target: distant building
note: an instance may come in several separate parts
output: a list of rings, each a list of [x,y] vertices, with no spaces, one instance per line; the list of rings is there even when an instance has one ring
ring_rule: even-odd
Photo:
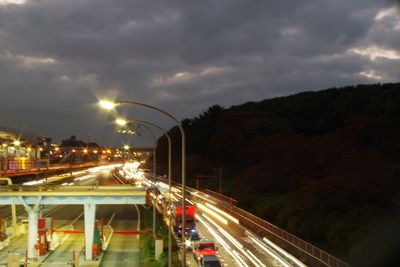
[[[37,158],[41,156],[37,154],[38,143],[38,138],[36,133],[28,131],[15,129],[10,127],[0,126],[0,158],[16,158],[20,157]]]
[[[7,170],[28,169],[33,167],[41,156],[41,149],[38,142],[38,138],[36,133],[29,131],[16,129],[10,127],[0,126],[0,170]]]
[[[92,142],[86,143],[77,139],[74,135],[67,139],[62,140],[59,148],[60,152],[63,157],[65,162],[76,163],[84,162],[89,161],[98,161],[101,153],[102,149],[97,143]]]

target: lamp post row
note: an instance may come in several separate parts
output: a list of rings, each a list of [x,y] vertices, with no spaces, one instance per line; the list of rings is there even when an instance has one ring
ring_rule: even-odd
[[[145,126],[150,132],[152,130],[147,126],[151,126],[156,128],[159,130],[166,136],[168,144],[168,190],[169,202],[172,203],[171,190],[172,167],[172,150],[171,139],[169,135],[166,130],[165,130],[159,126],[153,123],[146,121],[134,119],[135,120],[128,120],[124,122],[123,123],[122,119],[120,124],[136,123],[136,124]],[[172,266],[172,240],[171,225],[172,223],[171,216],[169,213],[168,220],[168,266]],[[155,235],[153,231],[153,238],[154,236]],[[154,228],[154,223],[153,225],[153,230]],[[152,133],[153,135],[154,137],[154,133]]]
[[[184,240],[185,235],[184,235],[186,219],[186,172],[185,157],[186,155],[185,134],[181,124],[174,116],[167,112],[159,108],[146,104],[134,101],[117,101],[113,102],[109,101],[100,101],[100,105],[104,108],[109,110],[113,109],[117,105],[122,104],[126,104],[142,106],[159,112],[165,115],[170,118],[175,122],[179,129],[181,134],[181,157],[182,161],[181,166],[182,202],[182,226],[183,232],[181,242],[183,244],[185,243]],[[186,267],[186,251],[185,247],[186,246],[182,245],[182,267]],[[169,241],[169,261],[168,266],[172,267],[170,249],[171,251],[171,241]],[[169,173],[169,190],[170,202],[171,200],[171,191],[170,193],[171,185],[171,173]],[[171,152],[171,146],[170,141],[169,144],[169,159]],[[169,231],[169,237],[171,236],[170,229]],[[171,223],[171,217],[168,222]],[[169,229],[171,226],[169,224]],[[168,239],[171,240],[171,238]]]

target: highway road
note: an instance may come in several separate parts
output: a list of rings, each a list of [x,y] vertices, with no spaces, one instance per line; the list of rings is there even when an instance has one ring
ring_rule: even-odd
[[[102,266],[140,266],[140,239],[135,235],[129,235],[113,234],[107,250],[102,260]],[[104,219],[107,233],[111,232],[110,229],[116,231],[137,230],[137,220],[138,216],[136,208],[132,205],[96,205],[96,219]],[[54,229],[79,230],[84,230],[84,226],[83,205],[75,205],[47,206],[42,206],[43,217],[52,217],[54,221]],[[60,232],[55,232],[63,242],[56,250],[51,252],[48,257],[44,260],[41,266],[67,266],[72,260],[74,251],[82,252],[84,249],[84,233],[63,234]],[[103,168],[98,171],[91,170],[74,173],[74,178],[59,179],[56,176],[52,183],[59,184],[70,185],[73,183],[81,185],[93,185],[101,181],[108,180],[112,180],[111,172],[105,172]],[[27,243],[27,235],[22,235],[12,241],[10,246],[6,249],[0,252],[0,263],[4,264],[7,258],[7,251],[19,252],[22,258],[25,254]],[[0,206],[0,214],[9,221],[11,221],[10,210],[10,206]],[[19,222],[28,216],[22,205],[17,205],[18,216]],[[30,181],[29,184],[35,185],[40,184],[42,180],[37,181]]]
[[[122,266],[140,266],[140,239],[138,239],[136,235],[114,234],[111,239],[109,246],[102,259],[101,266],[107,267]],[[137,211],[135,207],[131,205],[127,206],[120,206],[102,205],[98,210],[98,216],[104,218],[111,218],[110,214],[113,218],[110,224],[114,231],[129,231],[136,230],[138,221]]]
[[[241,225],[238,219],[232,217],[224,206],[219,205],[219,202],[205,193],[189,188],[188,189],[187,200],[196,206],[196,226],[202,239],[213,240],[219,246],[218,256],[223,266],[254,266],[258,267],[269,266],[305,266],[305,265],[275,245],[262,239]],[[157,181],[156,185],[159,189],[163,199],[168,199],[168,187],[166,183]],[[173,186],[172,188],[174,201],[181,200],[180,186]],[[192,253],[187,251],[187,259],[191,264],[196,264],[192,259]],[[162,202],[158,204],[160,208],[166,205]],[[147,181],[151,184],[151,180]]]
[[[214,198],[202,192],[189,188],[187,199],[196,206],[196,225],[201,239],[214,240],[219,248],[217,254],[222,266],[254,266],[258,267],[269,266],[275,267],[286,266],[304,266],[301,262],[272,244],[243,227],[237,219],[232,217],[226,207]],[[113,234],[108,249],[104,254],[101,266],[140,266],[140,242],[135,235],[127,235]],[[97,205],[96,218],[103,219],[108,228],[117,231],[136,230],[138,217],[136,209],[133,205]],[[76,206],[66,205],[56,207],[44,206],[44,216],[54,218],[56,228],[84,230],[83,206]],[[84,247],[84,234],[72,234],[61,236],[66,241],[56,249],[44,262],[42,266],[54,266],[72,261],[72,251],[82,251]],[[73,179],[81,185],[88,185],[106,181],[112,182],[111,173],[102,171],[96,172],[82,172]],[[14,240],[12,245],[8,249],[14,249],[23,253],[27,246],[26,236]],[[160,189],[161,197],[168,200],[168,186],[163,182],[157,182],[156,186]],[[173,186],[173,195],[174,201],[181,201],[180,186]],[[187,258],[188,266],[198,266],[191,251],[187,251]],[[9,207],[0,207],[0,212],[6,216],[9,211]],[[164,200],[157,204],[159,209],[166,208]],[[1,260],[6,257],[3,250],[0,255]],[[151,184],[150,180],[144,179],[144,183]],[[180,245],[180,239],[175,236],[176,241]],[[24,213],[23,209],[19,208],[19,213]],[[66,184],[62,179],[57,182]]]

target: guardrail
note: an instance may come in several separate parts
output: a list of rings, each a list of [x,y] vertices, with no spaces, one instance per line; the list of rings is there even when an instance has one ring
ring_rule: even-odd
[[[307,242],[296,236],[291,234],[268,222],[250,213],[235,206],[232,207],[232,212],[241,217],[241,219],[246,220],[257,227],[261,227],[276,236],[298,249],[304,252],[328,266],[337,267],[349,267],[350,265],[330,254]]]
[[[104,165],[108,165],[96,162],[91,162],[76,164],[48,164],[48,160],[40,160],[35,163],[28,165],[32,168],[27,168],[27,165],[25,165],[25,168],[7,169],[1,169],[0,167],[0,177],[5,176],[9,177],[23,175],[34,174],[42,172],[50,171],[63,170],[69,170],[83,168],[99,166]],[[3,164],[4,166],[4,161]]]
[[[244,210],[237,207],[237,201],[229,197],[207,189],[203,192],[226,208],[227,212],[228,211],[241,217],[241,223],[250,229],[256,232],[263,230],[263,232],[267,232],[287,244],[291,245],[296,249],[308,255],[324,266],[339,267],[349,267],[351,266],[347,263],[321,249],[286,231]],[[201,191],[190,187],[185,187],[191,191]],[[157,180],[166,182],[165,178],[158,177]],[[173,182],[174,185],[180,186],[180,183]]]
[[[350,265],[334,256],[322,250],[317,247],[290,233],[244,210],[237,207],[230,197],[225,196],[210,190],[206,189],[206,193],[216,200],[223,203],[223,206],[232,213],[240,217],[240,221],[244,223],[248,227],[252,228],[252,230],[264,230],[294,247],[299,250],[309,255],[320,262],[327,266],[338,267],[350,267]]]

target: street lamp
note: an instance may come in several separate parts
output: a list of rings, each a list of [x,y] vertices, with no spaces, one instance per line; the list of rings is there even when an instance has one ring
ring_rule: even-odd
[[[174,116],[167,112],[159,108],[146,104],[134,101],[113,101],[115,102],[105,100],[101,100],[99,103],[100,106],[105,109],[110,110],[121,104],[126,104],[142,106],[159,112],[165,115],[170,118],[175,122],[179,129],[181,134],[181,154],[182,159],[181,174],[182,182],[181,180],[182,186],[182,227],[183,231],[181,243],[184,244],[185,242],[185,234],[184,236],[186,217],[186,179],[185,152],[185,134],[181,124]],[[186,253],[185,246],[182,246],[182,267],[185,267]]]
[[[139,120],[131,120],[117,119],[116,122],[117,124],[122,126],[126,126],[130,123],[134,123],[145,126],[148,130],[147,126],[151,126],[156,128],[160,130],[166,137],[168,142],[168,188],[169,202],[172,203],[171,192],[171,188],[172,166],[172,150],[171,139],[168,133],[164,129],[157,125],[153,123],[147,121]],[[171,214],[168,214],[168,266],[171,267],[172,265],[172,240],[171,225],[172,223],[171,218]]]
[[[154,192],[154,190],[156,173],[156,153],[157,145],[156,138],[154,133],[148,126],[144,125],[145,128],[151,133],[153,141],[153,188],[152,186]],[[156,239],[155,228],[155,224],[156,210],[155,212],[156,199],[153,198],[153,226],[152,233],[154,241]],[[127,127],[127,126],[129,122],[124,119],[120,118],[117,118],[115,122],[116,122],[116,124],[120,126]],[[129,150],[129,146],[124,146],[125,150]],[[121,132],[123,133],[127,133],[129,132],[125,130]]]

